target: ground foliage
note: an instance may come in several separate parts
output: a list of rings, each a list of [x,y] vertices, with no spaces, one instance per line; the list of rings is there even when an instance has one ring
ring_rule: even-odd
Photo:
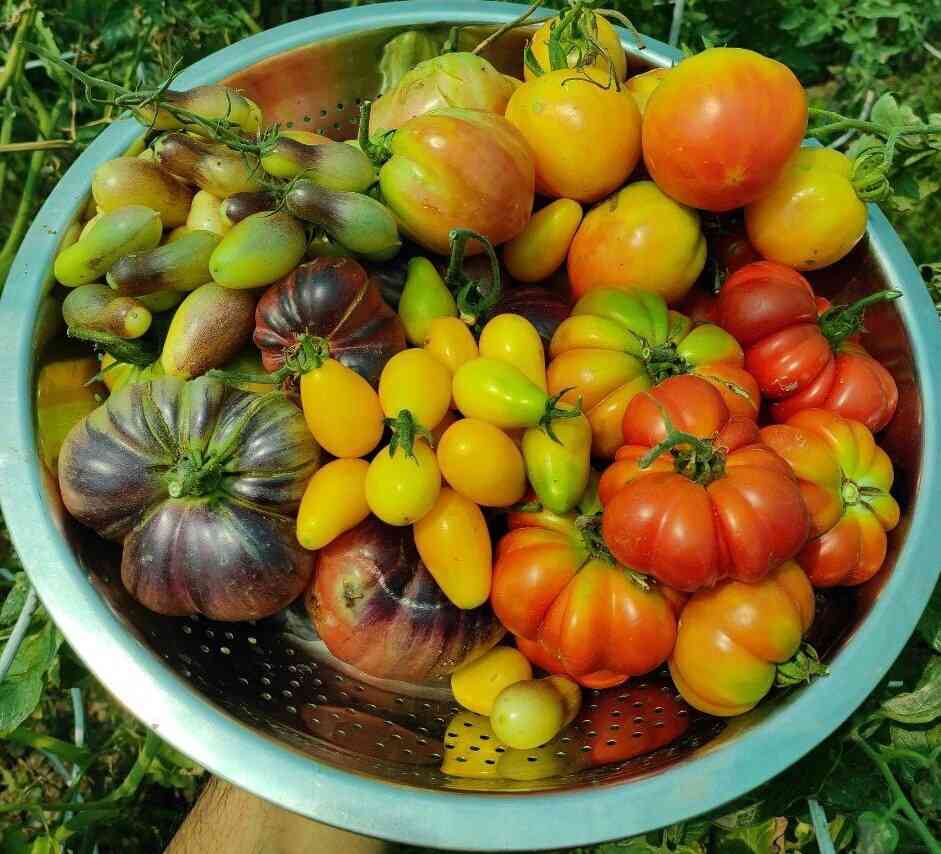
[[[198,767],[157,739],[113,702],[74,655],[40,605],[31,617],[26,638],[0,691],[0,854],[160,850],[183,817],[206,776]],[[844,727],[784,774],[716,814],[641,837],[597,846],[591,854],[696,854],[710,850],[727,854],[830,850],[814,833],[826,824],[835,850],[875,854],[941,850],[941,595],[937,590],[915,635],[874,694]],[[178,63],[182,66],[247,35],[297,17],[357,3],[308,0],[182,0],[172,3],[161,0],[9,0],[0,4],[0,281],[5,276],[32,215],[66,168],[115,115],[84,101],[74,85],[25,50],[30,42],[66,52],[85,69],[129,86],[157,84]],[[753,47],[787,62],[810,89],[813,104],[854,116],[875,113],[885,122],[941,121],[941,2],[937,0],[687,0],[679,34],[680,44],[693,51],[708,43]],[[941,283],[941,144],[901,153],[891,170],[895,194],[886,209],[918,262]],[[0,645],[5,643],[30,593],[18,559],[0,527]],[[628,14],[640,30],[665,39],[673,20],[674,4],[665,0],[613,0],[604,4]],[[857,137],[839,140],[844,149],[857,150],[868,141]]]

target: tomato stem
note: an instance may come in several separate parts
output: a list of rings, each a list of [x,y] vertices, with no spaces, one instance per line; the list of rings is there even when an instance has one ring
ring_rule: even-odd
[[[781,687],[788,687],[811,681],[815,678],[829,675],[829,668],[821,661],[815,648],[808,643],[804,642],[790,659],[778,665],[776,676],[776,686]]]
[[[249,372],[219,369],[210,370],[206,376],[231,384],[247,383],[280,386],[290,378],[297,378],[320,367],[330,355],[329,342],[324,338],[303,333],[292,346],[284,349],[282,366],[273,372]]]
[[[586,514],[577,516],[575,520],[575,526],[581,537],[584,550],[587,555],[584,564],[593,558],[605,561],[611,564],[617,563],[606,544],[602,534],[602,513]]]
[[[91,330],[82,327],[70,326],[67,330],[67,336],[91,343],[99,350],[105,352],[114,357],[116,361],[142,367],[150,366],[159,358],[160,352],[154,341],[150,337],[127,340],[103,331]]]
[[[383,423],[390,428],[392,434],[389,444],[389,457],[394,457],[398,449],[402,449],[406,457],[414,460],[417,464],[418,460],[414,452],[415,443],[419,438],[423,438],[431,445],[433,440],[432,434],[416,420],[411,412],[404,408],[394,417],[386,418]]]
[[[873,293],[849,305],[832,306],[821,315],[818,321],[821,332],[830,344],[834,352],[838,352],[843,342],[848,338],[863,330],[863,317],[867,308],[878,303],[893,301],[902,296],[902,292],[894,289],[888,289]]]
[[[478,55],[481,53],[495,41],[511,30],[523,26],[542,4],[545,0],[533,0],[529,7],[516,18],[504,24],[484,39],[473,49],[472,53]]]
[[[360,148],[376,166],[380,166],[392,157],[391,144],[395,131],[391,130],[383,130],[371,138],[369,134],[369,127],[372,104],[371,100],[364,100],[360,108],[360,115],[357,133],[357,142]]]
[[[689,373],[692,369],[688,362],[678,354],[676,343],[672,341],[668,341],[660,346],[643,346],[640,354],[648,374],[654,386],[673,376]]]
[[[552,428],[552,421],[579,417],[582,413],[581,398],[574,407],[562,407],[558,405],[562,397],[574,388],[573,386],[565,388],[547,400],[545,411],[538,423],[550,438],[558,444],[563,444]]]
[[[638,468],[646,469],[662,454],[669,451],[674,458],[675,471],[704,486],[721,477],[725,470],[725,453],[709,439],[701,439],[691,434],[676,430],[668,421],[666,437],[638,460]]]
[[[479,328],[502,296],[502,281],[499,263],[492,244],[484,235],[470,229],[461,228],[450,230],[449,237],[451,252],[444,283],[454,295],[461,320],[479,332]],[[467,244],[472,238],[482,244],[490,262],[491,280],[486,286],[483,280],[470,278],[464,271],[464,262]]]

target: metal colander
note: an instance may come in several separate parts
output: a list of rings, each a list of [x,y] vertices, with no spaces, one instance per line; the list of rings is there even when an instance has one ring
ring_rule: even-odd
[[[258,623],[238,624],[160,617],[140,607],[120,585],[118,550],[68,519],[36,452],[32,387],[36,365],[58,355],[43,344],[43,302],[59,237],[83,207],[95,166],[123,151],[140,129],[123,121],[112,127],[79,159],[47,201],[20,250],[0,306],[0,408],[7,422],[0,445],[3,509],[17,547],[43,600],[76,651],[117,698],[170,742],[216,773],[286,808],[350,830],[426,845],[491,850],[557,848],[639,833],[706,811],[756,786],[800,757],[843,721],[881,677],[911,632],[938,574],[938,528],[928,523],[925,497],[937,488],[939,345],[935,315],[911,259],[880,212],[872,207],[869,238],[841,263],[812,277],[817,288],[841,302],[889,285],[905,292],[905,298],[871,314],[867,344],[891,369],[901,388],[899,413],[883,439],[898,468],[897,491],[905,519],[891,537],[887,569],[865,588],[822,595],[813,640],[831,659],[833,675],[799,691],[773,698],[749,715],[726,723],[683,706],[663,672],[606,691],[586,691],[582,715],[550,745],[520,756],[511,777],[487,773],[501,761],[477,719],[461,718],[445,683],[418,687],[361,678],[328,654],[299,606]],[[515,4],[416,0],[316,16],[252,37],[197,64],[180,77],[179,87],[223,79],[259,102],[267,119],[345,139],[353,135],[360,100],[375,96],[380,83],[378,61],[383,45],[404,28],[461,25],[482,36],[523,11]],[[496,42],[485,55],[502,70],[519,75],[523,33],[516,31]],[[676,52],[649,38],[643,51],[624,33],[634,72],[675,60]],[[591,764],[586,757],[599,745],[638,744],[635,756],[607,765]],[[475,778],[444,774],[440,768],[446,753],[482,769]],[[679,718],[686,729],[678,739],[646,752]]]

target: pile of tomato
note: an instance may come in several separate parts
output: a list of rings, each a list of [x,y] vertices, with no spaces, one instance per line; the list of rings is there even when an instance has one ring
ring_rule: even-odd
[[[794,685],[824,670],[804,638],[814,620],[815,588],[862,584],[880,570],[900,509],[891,495],[893,467],[876,439],[894,415],[898,397],[893,376],[860,344],[863,316],[899,294],[883,291],[850,306],[830,305],[802,275],[843,259],[866,232],[866,208],[854,189],[854,165],[832,149],[800,148],[808,122],[805,92],[786,66],[745,49],[710,48],[675,65],[628,77],[625,53],[605,15],[577,2],[541,26],[526,46],[524,81],[507,77],[474,53],[448,53],[420,63],[365,111],[358,140],[346,144],[298,131],[264,132],[260,109],[243,94],[216,85],[173,94],[137,110],[148,129],[136,151],[98,167],[86,216],[67,237],[54,266],[68,332],[100,351],[48,364],[39,377],[40,438],[72,516],[123,547],[122,578],[131,595],[158,613],[240,621],[270,616],[302,596],[315,629],[334,655],[371,676],[413,682],[449,677],[466,726],[510,751],[483,764],[444,762],[448,774],[519,775],[517,751],[549,746],[579,712],[582,688],[605,689],[666,667],[683,701],[705,713],[730,717],[752,709],[775,685]],[[601,748],[602,762],[625,757]]]

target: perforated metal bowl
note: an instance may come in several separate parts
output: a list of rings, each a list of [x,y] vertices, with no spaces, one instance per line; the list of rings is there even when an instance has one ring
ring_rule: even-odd
[[[200,619],[164,619],[142,609],[125,594],[116,571],[118,551],[68,520],[35,448],[33,392],[34,370],[43,356],[42,306],[60,236],[84,205],[94,167],[121,153],[140,131],[133,122],[120,122],[104,133],[74,165],[48,199],[25,239],[0,304],[1,497],[9,529],[40,596],[74,648],[121,702],[175,746],[232,782],[300,814],[366,834],[440,847],[505,850],[564,847],[635,834],[709,810],[763,782],[803,755],[848,716],[883,675],[912,630],[938,575],[940,535],[928,502],[938,497],[938,399],[941,346],[934,312],[910,258],[879,210],[871,208],[869,239],[840,264],[814,278],[824,292],[843,300],[888,284],[904,291],[905,298],[872,314],[867,344],[892,368],[902,390],[899,414],[883,439],[896,461],[904,521],[892,535],[888,569],[862,591],[830,593],[822,604],[816,640],[830,651],[833,675],[728,724],[693,714],[686,736],[667,748],[617,764],[529,782],[463,780],[440,773],[446,723],[456,709],[444,687],[418,689],[359,681],[327,655],[297,610],[257,624],[219,624]],[[357,104],[377,91],[379,51],[388,38],[405,28],[481,25],[481,34],[519,14],[521,6],[499,3],[416,0],[316,16],[252,37],[193,66],[178,80],[181,87],[227,78],[261,103],[267,118],[344,137],[352,135]],[[614,709],[606,740],[634,739],[664,720],[660,705],[633,685],[586,697],[586,713],[559,742],[559,754],[578,755],[594,737],[592,707],[603,699]],[[670,64],[675,52],[649,38],[643,52],[624,34],[634,67]],[[519,73],[521,33],[498,41],[488,56],[505,70]],[[670,685],[657,675],[649,681],[668,693]]]

